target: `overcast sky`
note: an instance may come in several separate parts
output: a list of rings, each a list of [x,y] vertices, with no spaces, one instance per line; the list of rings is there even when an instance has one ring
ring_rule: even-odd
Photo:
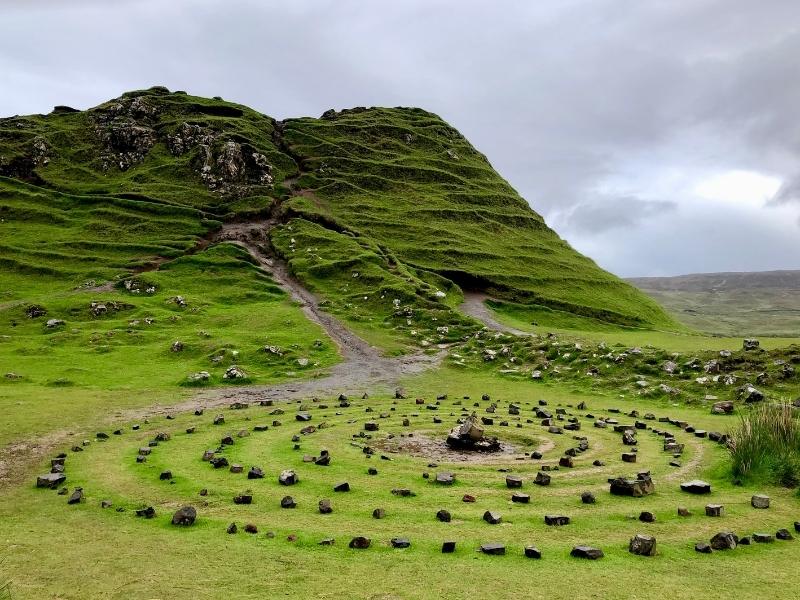
[[[609,270],[623,276],[800,268],[800,0],[453,0],[331,1],[45,0],[0,0],[0,116],[48,111],[58,103],[86,109],[125,91],[157,84],[203,96],[220,95],[278,118],[321,114],[324,110],[362,105],[419,106],[439,114],[466,135],[561,236]]]

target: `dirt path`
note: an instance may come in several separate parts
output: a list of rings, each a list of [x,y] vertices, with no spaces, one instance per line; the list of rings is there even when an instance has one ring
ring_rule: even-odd
[[[464,302],[459,306],[459,310],[465,314],[474,318],[482,322],[490,329],[520,336],[529,336],[531,333],[507,326],[497,321],[492,311],[486,306],[485,301],[492,299],[487,295],[480,292],[464,292]]]
[[[236,386],[199,390],[190,400],[170,405],[156,404],[138,409],[110,411],[106,418],[91,425],[96,429],[128,423],[159,415],[224,406],[236,401],[256,402],[262,400],[290,400],[317,396],[360,395],[365,392],[390,391],[397,387],[402,378],[439,366],[446,353],[444,348],[433,354],[418,353],[397,357],[383,357],[380,351],[349,330],[337,319],[320,308],[318,300],[289,273],[285,263],[273,257],[269,251],[268,232],[276,223],[269,219],[257,221],[225,224],[209,243],[231,242],[245,249],[301,307],[306,317],[321,326],[337,346],[342,357],[342,362],[310,378],[273,385]],[[81,440],[88,434],[84,431],[57,430],[29,439],[18,440],[0,449],[0,488],[23,480],[45,458],[70,441]]]

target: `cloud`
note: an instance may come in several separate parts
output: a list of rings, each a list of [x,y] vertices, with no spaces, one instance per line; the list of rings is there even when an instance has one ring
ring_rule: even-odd
[[[737,270],[744,257],[728,248],[708,246],[708,231],[720,225],[715,201],[692,194],[693,184],[719,172],[746,171],[784,182],[770,204],[729,225],[751,240],[769,230],[779,213],[794,226],[800,205],[796,203],[800,141],[800,78],[795,76],[800,47],[800,4],[791,0],[694,0],[690,2],[627,2],[623,0],[543,0],[536,2],[457,0],[405,0],[391,3],[348,0],[297,0],[279,3],[250,0],[143,0],[108,3],[95,0],[24,2],[17,0],[0,8],[0,115],[46,112],[59,103],[86,109],[124,91],[160,84],[206,96],[220,95],[279,118],[321,114],[325,109],[359,105],[420,106],[439,114],[463,132],[540,214],[574,245],[592,254],[598,239],[604,239],[597,258],[608,268],[625,274],[679,273],[695,268],[694,251],[711,252],[721,270]],[[659,238],[662,248],[645,256],[631,242],[686,217],[687,205],[707,228],[685,225]],[[798,241],[783,235],[768,235],[758,243],[777,266],[788,256],[800,256]],[[776,206],[796,211],[785,216]]]
[[[563,219],[563,226],[566,231],[575,234],[583,234],[594,235],[616,229],[629,229],[636,226],[645,220],[662,216],[677,209],[677,203],[670,201],[658,201],[644,200],[634,197],[627,197],[605,198],[601,197],[590,202],[586,202],[575,205]]]

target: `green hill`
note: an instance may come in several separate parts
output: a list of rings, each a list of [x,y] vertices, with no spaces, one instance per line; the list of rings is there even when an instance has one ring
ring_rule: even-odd
[[[0,309],[4,328],[33,325],[26,312],[32,303],[46,306],[47,316],[68,321],[86,317],[88,302],[110,299],[135,305],[136,311],[149,301],[167,302],[178,294],[192,297],[185,320],[200,328],[209,297],[238,296],[232,310],[252,315],[280,302],[300,327],[301,344],[310,344],[320,333],[263,273],[253,279],[254,245],[249,251],[212,251],[220,241],[248,242],[225,233],[223,224],[248,224],[262,228],[257,251],[285,262],[300,282],[323,299],[323,305],[370,341],[385,348],[460,340],[478,325],[457,310],[464,290],[481,291],[523,310],[585,318],[612,325],[665,330],[679,327],[656,303],[630,285],[602,270],[559,238],[478,152],[454,129],[430,112],[407,108],[353,109],[279,122],[245,106],[156,88],[129,93],[84,112],[58,106],[51,114],[0,118]],[[243,341],[234,328],[221,324],[219,347]],[[180,257],[184,279],[170,276],[170,265]],[[146,301],[133,298],[154,281]],[[180,364],[186,369],[201,368],[204,362]],[[115,326],[127,328],[127,316]]]

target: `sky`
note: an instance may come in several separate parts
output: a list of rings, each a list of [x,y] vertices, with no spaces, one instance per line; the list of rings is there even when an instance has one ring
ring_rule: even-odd
[[[327,109],[357,106],[418,106],[436,113],[460,130],[566,241],[619,276],[658,276],[701,272],[800,269],[800,1],[790,0],[380,0],[217,0],[1,0],[0,5],[0,116],[48,112],[58,103],[85,109],[130,90],[159,85],[243,103],[273,117],[318,116]]]

